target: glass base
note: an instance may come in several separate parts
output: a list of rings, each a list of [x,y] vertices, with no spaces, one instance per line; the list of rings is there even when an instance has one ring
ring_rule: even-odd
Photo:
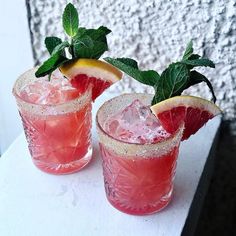
[[[140,215],[140,216],[144,215],[148,215],[156,213],[164,209],[170,202],[172,198],[173,188],[169,191],[169,193],[164,196],[154,205],[149,205],[147,204],[146,206],[138,208],[139,207],[135,208],[131,207],[124,204],[120,201],[116,201],[116,202],[113,201],[107,197],[108,200],[111,205],[118,210],[124,213],[131,215]]]
[[[83,157],[78,160],[68,163],[64,164],[50,163],[46,163],[42,161],[33,159],[33,163],[34,163],[36,167],[44,172],[51,174],[60,175],[65,174],[69,174],[77,172],[86,166],[90,161],[92,157],[92,148],[91,146],[88,150],[88,152]]]

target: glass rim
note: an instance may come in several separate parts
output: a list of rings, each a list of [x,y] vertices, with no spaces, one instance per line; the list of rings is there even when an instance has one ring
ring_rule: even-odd
[[[77,104],[80,105],[86,104],[89,99],[92,101],[91,96],[92,98],[92,87],[90,86],[84,93],[73,99],[61,103],[55,104],[39,104],[27,101],[20,96],[19,91],[17,91],[18,87],[21,87],[20,83],[24,81],[25,80],[30,80],[37,79],[35,76],[35,71],[36,71],[38,67],[34,67],[26,71],[19,76],[14,83],[12,90],[12,94],[13,94],[17,101],[18,106],[23,107],[27,107],[31,109],[29,110],[53,110],[51,109],[61,110],[61,113],[69,113],[69,111],[63,111],[68,109],[65,108],[71,106],[71,107]]]
[[[102,125],[99,120],[99,117],[102,112],[105,108],[107,106],[112,102],[120,97],[131,96],[135,95],[135,99],[136,98],[141,95],[142,96],[146,96],[151,97],[151,94],[135,93],[127,93],[120,95],[109,100],[104,103],[103,104],[98,110],[96,116],[96,125],[99,138],[99,139],[104,141],[104,143],[108,145],[109,142],[112,142],[111,148],[114,144],[114,146],[125,146],[127,147],[123,149],[129,148],[134,149],[151,149],[156,148],[158,149],[163,147],[164,146],[176,146],[181,140],[184,128],[184,124],[180,125],[180,127],[173,133],[168,137],[167,138],[154,143],[147,143],[143,144],[139,143],[133,143],[117,139],[113,137],[108,133],[106,132],[102,126]],[[126,155],[127,151],[124,151],[123,155],[124,154]],[[169,145],[172,143],[177,144],[175,145]]]

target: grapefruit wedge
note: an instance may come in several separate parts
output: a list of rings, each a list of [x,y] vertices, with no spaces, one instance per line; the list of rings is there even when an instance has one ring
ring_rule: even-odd
[[[196,133],[207,121],[222,112],[218,106],[211,102],[207,100],[198,97],[190,96],[176,96],[163,101],[152,106],[151,105],[151,109],[153,113],[159,120],[161,124],[167,132],[172,133],[176,131],[180,125],[184,122],[185,129],[183,135],[182,140],[186,140],[192,135]]]
[[[103,91],[122,78],[122,72],[117,69],[113,66],[105,62],[94,59],[79,59],[72,62],[65,64],[60,67],[60,71],[71,81],[72,86],[78,89],[82,94],[90,86],[92,86],[92,100],[94,101]]]

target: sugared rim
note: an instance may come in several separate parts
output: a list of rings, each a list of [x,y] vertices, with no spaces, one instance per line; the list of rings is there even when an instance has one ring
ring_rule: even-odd
[[[135,99],[139,97],[140,96],[146,96],[150,97],[153,96],[149,94],[135,93],[126,93],[119,96],[113,98],[107,101],[101,106],[97,112],[96,117],[96,122],[97,132],[101,143],[111,150],[116,149],[115,152],[118,154],[128,156],[146,156],[144,155],[151,151],[157,152],[162,155],[169,152],[170,150],[178,145],[179,145],[180,141],[181,140],[184,128],[184,124],[181,125],[177,131],[165,139],[155,143],[147,144],[133,143],[119,140],[115,138],[106,132],[102,126],[99,121],[99,115],[102,113],[106,106],[110,106],[110,103],[114,102],[118,97],[134,96]],[[172,147],[170,148],[167,147]]]
[[[75,111],[74,110],[76,105],[81,107],[77,107],[78,110],[88,103],[88,101],[91,102],[92,89],[87,89],[85,93],[76,98],[72,99],[68,101],[57,104],[38,104],[31,102],[29,102],[25,100],[20,96],[19,91],[17,91],[17,87],[21,87],[20,83],[22,82],[22,86],[24,81],[29,80],[37,79],[35,76],[35,71],[36,71],[38,67],[34,67],[34,68],[28,70],[19,76],[15,82],[12,91],[12,93],[15,97],[17,101],[18,107],[24,109],[24,110],[28,110],[35,114],[42,114],[42,110],[47,113],[52,114],[62,114]],[[56,110],[57,112],[53,111]]]

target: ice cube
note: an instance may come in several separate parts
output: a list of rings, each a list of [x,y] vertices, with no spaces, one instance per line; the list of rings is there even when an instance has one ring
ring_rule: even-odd
[[[164,139],[168,137],[169,135],[162,127],[156,117],[152,113],[149,107],[144,105],[137,99],[132,102],[131,104],[124,109],[120,111],[116,114],[110,117],[105,123],[104,127],[106,131],[115,138],[124,141],[135,143],[151,143],[159,141]]]
[[[108,127],[105,129],[107,130],[111,133],[116,132],[117,129],[119,125],[119,121],[117,120],[111,120],[111,122],[107,123]]]
[[[22,89],[21,93],[21,97],[26,101],[38,104],[59,104],[74,99],[80,95],[80,92],[72,86],[68,80],[61,75],[57,77],[56,78],[54,74],[50,81],[45,77],[37,79],[36,81],[32,83],[27,85]]]

